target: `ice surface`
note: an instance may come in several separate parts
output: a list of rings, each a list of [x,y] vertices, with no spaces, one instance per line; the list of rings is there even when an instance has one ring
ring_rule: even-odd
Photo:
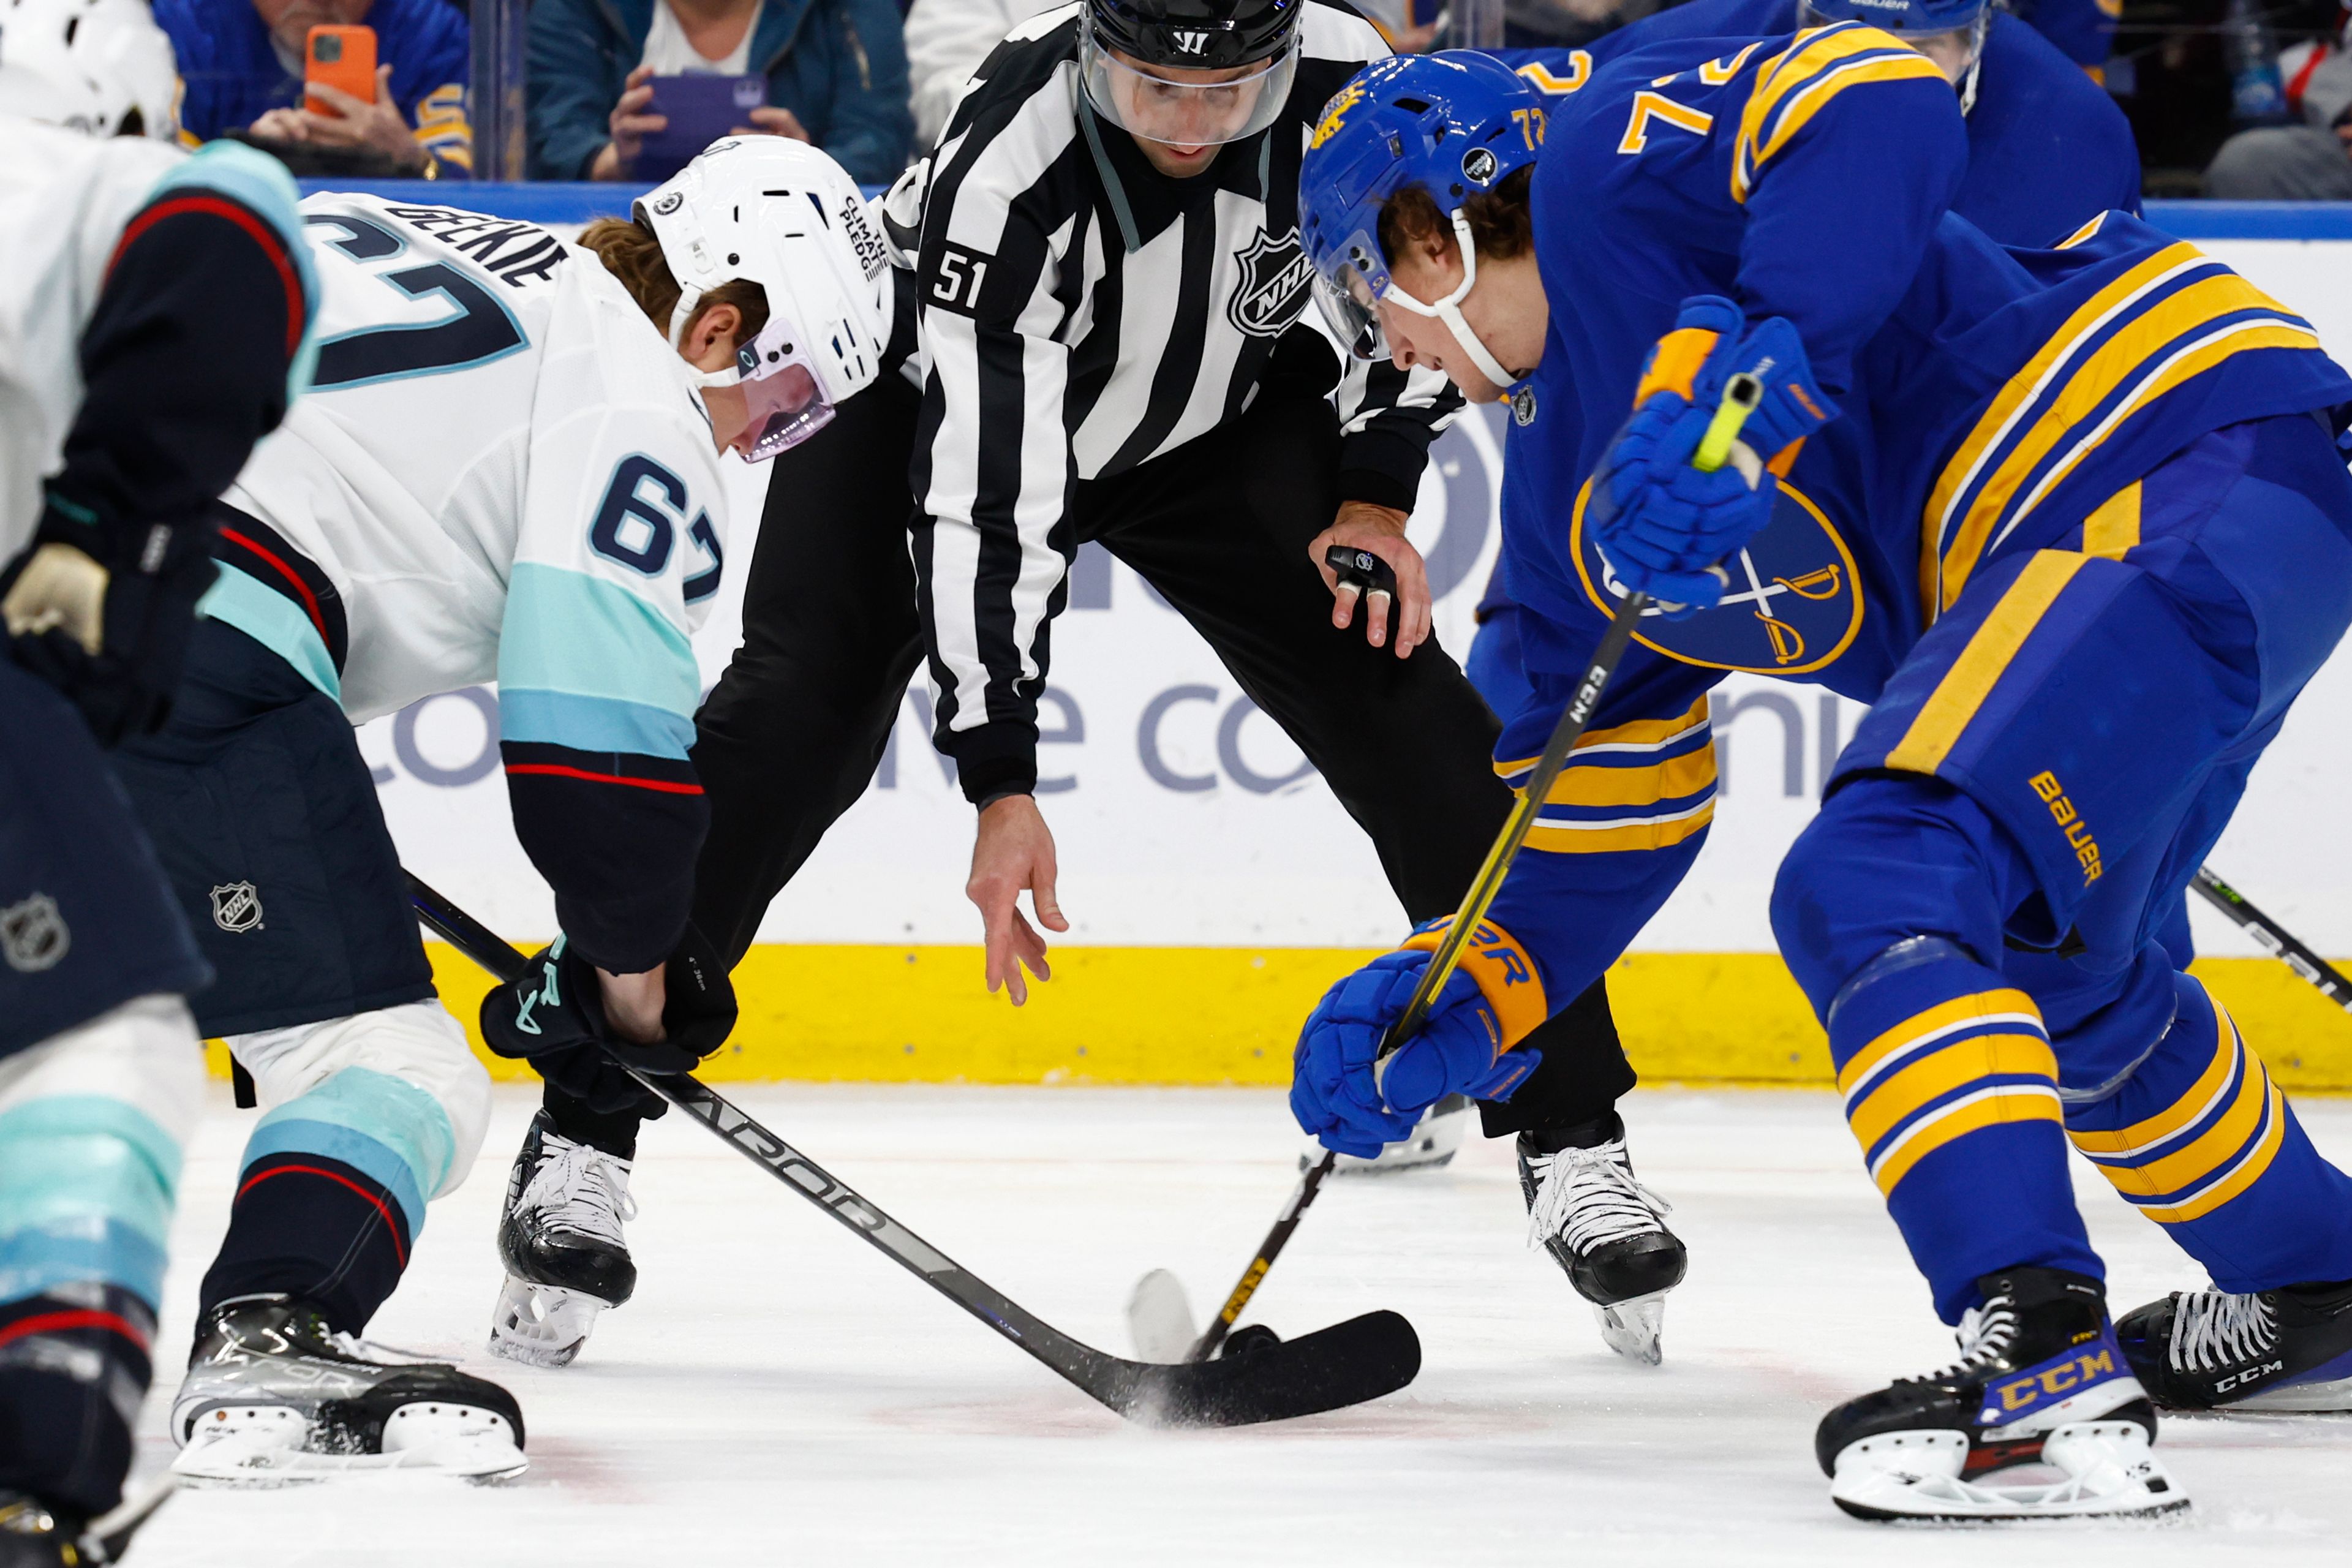
[[[448,1355],[513,1387],[529,1421],[530,1475],[503,1488],[379,1476],[293,1490],[187,1493],[156,1520],[131,1564],[315,1565],[862,1564],[1590,1564],[1603,1568],[1696,1564],[2210,1564],[2342,1562],[2352,1530],[2352,1419],[2279,1416],[2168,1421],[2158,1449],[2199,1504],[2186,1525],[2046,1526],[1999,1534],[1865,1526],[1834,1512],[1810,1452],[1813,1425],[1834,1400],[1948,1360],[1949,1347],[1826,1093],[1644,1091],[1628,1106],[1635,1160],[1692,1249],[1690,1279],[1670,1300],[1663,1369],[1619,1362],[1549,1260],[1528,1251],[1507,1144],[1473,1142],[1447,1171],[1333,1183],[1250,1312],[1291,1333],[1385,1305],[1414,1321],[1427,1358],[1415,1385],[1369,1407],[1286,1426],[1202,1435],[1135,1431],[1087,1401],[677,1114],[647,1129],[635,1177],[637,1300],[604,1318],[576,1366],[540,1372],[491,1360],[481,1349],[498,1282],[494,1213],[531,1100],[506,1089],[469,1184],[435,1206],[404,1287],[370,1330],[385,1342]],[[1218,1298],[1290,1188],[1297,1142],[1275,1092],[883,1088],[728,1085],[749,1108],[976,1272],[1067,1331],[1122,1354],[1126,1293],[1148,1268],[1176,1268],[1199,1303]],[[169,1458],[163,1415],[248,1123],[221,1088],[188,1159],[156,1391],[142,1426],[142,1470]],[[2084,1167],[2080,1184],[2122,1309],[2202,1276]],[[2352,1159],[2352,1102],[2311,1100],[2301,1108],[2322,1149]]]

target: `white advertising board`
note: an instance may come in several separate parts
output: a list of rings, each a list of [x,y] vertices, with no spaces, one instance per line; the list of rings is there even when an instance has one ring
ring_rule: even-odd
[[[1366,841],[1282,733],[1247,702],[1202,642],[1130,572],[1089,547],[1054,637],[1041,801],[1058,838],[1063,904],[1077,943],[1375,947],[1399,936],[1402,919]],[[919,687],[908,698],[876,784],[833,831],[761,929],[768,942],[976,942],[980,924],[962,896],[973,818],[927,742],[929,697]],[[1810,816],[1824,770],[1860,710],[1812,688],[1738,676],[1718,689],[1725,785],[1712,837],[1691,877],[1636,944],[1655,951],[1769,951],[1766,900],[1778,860]],[[513,840],[495,751],[495,695],[475,688],[430,700],[361,731],[394,835],[413,868],[497,926],[524,938],[552,931],[551,901]],[[2352,752],[2342,721],[2352,712],[2352,659],[2341,655],[2321,675],[2254,775],[2248,799],[2212,858],[2216,868],[2324,952],[2352,952]],[[1440,441],[1412,528],[1441,594],[1437,630],[1447,649],[1467,652],[1473,612],[1496,550],[1497,429],[1474,410]],[[2337,358],[2352,363],[2352,241],[2210,240],[2199,243],[2316,323]],[[740,583],[753,547],[766,472],[730,463],[733,506],[729,582],[698,644],[706,683],[717,680],[738,637]],[[2198,909],[2200,947],[2224,955],[2257,950]]]

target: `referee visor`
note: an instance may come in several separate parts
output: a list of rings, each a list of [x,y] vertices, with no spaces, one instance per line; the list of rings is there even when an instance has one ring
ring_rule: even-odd
[[[1087,99],[1097,112],[1117,126],[1142,139],[1181,148],[1199,148],[1243,140],[1264,131],[1280,116],[1288,99],[1299,57],[1300,38],[1294,29],[1278,53],[1265,59],[1217,68],[1192,68],[1171,64],[1152,64],[1123,54],[1098,38],[1089,19],[1080,32],[1079,62]]]

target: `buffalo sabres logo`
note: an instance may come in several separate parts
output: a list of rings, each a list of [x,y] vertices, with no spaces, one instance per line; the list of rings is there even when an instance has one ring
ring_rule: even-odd
[[[20,901],[0,909],[0,954],[11,969],[28,973],[52,969],[66,954],[70,945],[70,933],[52,896],[37,891]]]
[[[1295,227],[1274,238],[1262,231],[1235,257],[1241,277],[1228,304],[1229,320],[1237,331],[1252,336],[1274,337],[1289,328],[1304,307],[1312,280],[1312,266],[1301,248]]]
[[[1794,676],[1818,671],[1835,661],[1851,645],[1862,626],[1864,608],[1853,557],[1835,528],[1811,500],[1782,479],[1770,521],[1739,552],[1722,563],[1731,581],[1718,606],[1678,621],[1666,620],[1655,607],[1646,612],[1634,640],[1682,663],[1769,675]],[[1603,610],[1612,610],[1626,593],[1583,528],[1591,485],[1589,479],[1577,502],[1574,518],[1575,560],[1588,596]]]
[[[213,921],[221,930],[234,934],[261,929],[263,924],[263,909],[257,888],[249,880],[215,886],[210,892]]]

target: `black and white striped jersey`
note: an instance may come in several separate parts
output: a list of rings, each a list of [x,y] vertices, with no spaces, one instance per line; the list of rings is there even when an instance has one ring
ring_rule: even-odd
[[[940,744],[961,763],[969,786],[1024,789],[1034,778],[1036,700],[1046,679],[1049,622],[1064,604],[1064,574],[1078,542],[1065,519],[1076,483],[1118,475],[1242,416],[1286,333],[1283,364],[1334,365],[1343,431],[1339,495],[1410,510],[1429,444],[1460,405],[1443,376],[1347,360],[1329,345],[1310,298],[1311,269],[1297,239],[1299,163],[1322,106],[1357,69],[1389,52],[1378,31],[1346,5],[1309,0],[1302,17],[1302,55],[1285,113],[1266,132],[1229,145],[1202,174],[1181,181],[1156,173],[1129,135],[1087,106],[1076,63],[1080,5],[1042,14],[1011,33],[978,71],[935,151],[903,179],[885,205],[895,244],[913,259],[923,401],[911,477],[919,512],[915,553],[934,660]]]

